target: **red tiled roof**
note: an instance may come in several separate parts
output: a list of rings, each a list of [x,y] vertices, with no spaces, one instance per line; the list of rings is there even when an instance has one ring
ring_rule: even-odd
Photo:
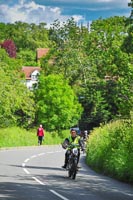
[[[26,79],[31,79],[31,74],[36,70],[40,71],[42,69],[39,67],[27,66],[23,66],[25,67],[22,67],[22,71],[25,75]]]
[[[49,48],[37,48],[37,59],[39,59],[47,54],[49,50]]]

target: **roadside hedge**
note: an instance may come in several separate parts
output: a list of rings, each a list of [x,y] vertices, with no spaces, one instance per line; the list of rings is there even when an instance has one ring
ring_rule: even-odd
[[[118,120],[120,121],[115,121],[110,123],[106,125],[102,125],[98,128],[95,129],[90,133],[89,138],[87,144],[87,154],[86,158],[87,164],[97,171],[115,178],[122,181],[126,182],[133,183],[133,122],[130,120]]]

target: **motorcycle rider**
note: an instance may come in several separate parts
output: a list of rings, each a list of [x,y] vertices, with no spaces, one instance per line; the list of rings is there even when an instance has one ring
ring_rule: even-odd
[[[62,167],[62,168],[66,168],[68,162],[69,154],[70,151],[68,150],[70,150],[72,145],[78,147],[78,160],[77,164],[79,162],[80,154],[80,147],[83,152],[83,145],[84,147],[83,142],[80,137],[79,135],[78,137],[76,130],[72,129],[70,131],[71,136],[70,134],[69,138],[66,138],[62,145],[62,147],[66,149],[65,157],[65,161],[63,166]]]

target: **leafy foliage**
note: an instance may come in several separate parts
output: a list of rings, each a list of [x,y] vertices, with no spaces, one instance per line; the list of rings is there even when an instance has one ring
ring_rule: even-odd
[[[72,19],[63,24],[63,27],[57,20],[50,30],[50,38],[56,43],[55,48],[42,62],[42,67],[47,75],[61,73],[64,77],[74,89],[84,108],[84,112],[80,121],[80,127],[90,129],[98,125],[102,122],[107,122],[112,119],[121,118],[126,118],[130,117],[130,112],[132,105],[132,78],[133,74],[132,65],[132,60],[128,53],[130,51],[124,51],[122,46],[127,37],[128,28],[126,25],[126,17],[114,17],[104,20],[97,20],[92,23],[90,32],[84,27],[78,28]],[[52,64],[49,60],[53,60]],[[131,42],[132,38],[130,38]]]
[[[16,69],[18,64],[16,60],[9,58],[5,52],[1,48],[0,51],[0,57],[2,61],[1,63],[0,61],[0,89],[1,87],[0,94],[0,100],[1,104],[0,111],[0,126],[2,127],[16,125],[27,126],[30,118],[31,122],[34,120],[35,107],[34,106],[33,94],[28,90],[27,89],[23,83],[23,79],[19,78],[21,77],[21,73]]]
[[[21,50],[17,56],[17,59],[21,60],[21,61],[24,67],[25,66],[38,66],[38,64],[36,60],[36,51],[26,50]]]
[[[114,122],[96,129],[90,134],[87,146],[87,163],[91,166],[100,171],[111,176],[116,177],[121,180],[122,180],[133,183],[133,170],[132,172],[133,164],[133,151],[132,153],[133,145],[133,139],[132,141],[133,133],[133,126],[132,121],[128,120],[125,120],[121,121],[116,121]]]
[[[133,0],[131,0],[128,4],[129,7],[133,8]],[[132,21],[133,14],[133,10],[131,10],[130,20],[131,19]]]
[[[40,78],[38,89],[36,92],[36,96],[37,114],[37,121],[43,123],[45,126],[46,130],[57,130],[59,131],[63,129],[70,128],[70,126],[77,124],[78,121],[80,117],[82,110],[81,106],[78,102],[76,96],[71,88],[68,84],[61,76],[57,75],[51,75],[44,77],[46,76],[41,75]]]
[[[12,24],[6,24],[0,23],[0,32],[1,30],[0,40],[5,41],[9,38],[14,41],[17,47],[17,58],[13,61],[4,56],[5,57],[0,56],[1,60],[6,64],[2,64],[2,68],[19,71],[22,65],[37,66],[36,59],[36,48],[43,47],[48,47],[50,50],[46,57],[41,59],[41,64],[42,72],[45,76],[52,75],[57,75],[60,73],[73,89],[79,101],[84,109],[79,123],[81,128],[91,129],[103,122],[107,122],[113,119],[126,118],[130,118],[132,110],[133,92],[132,85],[133,70],[132,41],[132,28],[131,24],[127,24],[127,18],[123,17],[113,17],[106,19],[100,19],[92,22],[89,31],[88,27],[82,26],[80,27],[75,23],[73,18],[62,24],[57,19],[48,31],[45,27],[45,22],[38,25],[19,22]],[[36,99],[41,100],[41,95],[40,99]]]
[[[8,54],[11,58],[16,58],[16,47],[13,41],[11,40],[5,40],[1,45],[1,47],[5,49]]]

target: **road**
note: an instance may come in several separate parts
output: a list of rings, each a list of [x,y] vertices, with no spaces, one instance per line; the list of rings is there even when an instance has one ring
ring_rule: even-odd
[[[72,180],[67,177],[67,171],[61,168],[64,162],[64,156],[65,152],[60,146],[54,145],[56,146],[43,146],[31,147],[17,148],[5,150],[0,150],[0,200],[118,200],[133,200],[133,186],[125,183],[120,182],[108,177],[98,174],[89,168],[85,163],[85,155],[81,154],[80,164],[81,168],[77,175],[76,180]]]

